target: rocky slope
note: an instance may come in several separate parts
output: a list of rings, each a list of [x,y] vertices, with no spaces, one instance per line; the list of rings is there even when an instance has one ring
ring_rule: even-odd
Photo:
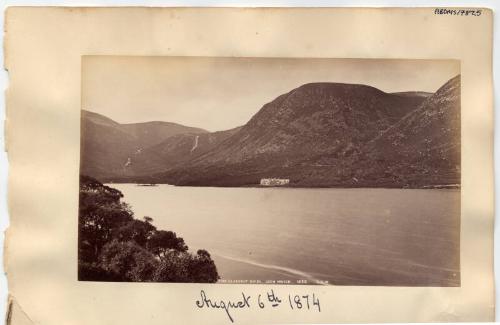
[[[313,83],[303,85],[264,105],[243,127],[212,133],[171,123],[157,122],[122,125],[95,113],[84,112],[82,116],[82,172],[106,181],[146,182],[196,186],[252,186],[258,184],[261,178],[286,178],[290,180],[289,186],[308,187],[417,187],[448,186],[460,183],[460,76],[449,81],[433,94],[415,91],[396,93],[386,93],[370,86],[338,83]]]
[[[235,133],[239,131],[240,127],[228,130],[209,133],[187,133],[177,134],[167,138],[158,144],[146,148],[140,154],[134,155],[135,172],[134,176],[139,176],[147,182],[150,175],[166,170],[190,161],[214,148],[219,144]]]
[[[359,177],[363,179],[369,179],[378,184],[391,184],[398,186],[422,187],[427,186],[460,184],[461,149],[460,144],[461,129],[460,108],[460,75],[445,83],[434,95],[427,98],[419,108],[373,139],[362,149],[362,153],[356,157],[361,162],[357,165],[360,170]]]
[[[163,122],[152,122],[129,124],[120,124],[102,115],[88,111],[82,110],[81,121],[81,173],[102,179],[106,179],[121,176],[134,176],[142,172],[144,168],[148,169],[149,165],[135,164],[136,157],[141,156],[142,151],[149,147],[158,145],[167,138],[180,134],[203,134],[208,132],[198,128],[193,128],[173,123]],[[144,162],[150,159],[140,157]]]
[[[241,186],[258,184],[261,178],[270,177],[289,178],[291,186],[364,186],[368,184],[357,178],[354,157],[360,153],[361,148],[419,107],[429,98],[429,94],[415,93],[388,94],[370,86],[333,83],[311,83],[297,88],[267,104],[239,131],[212,150],[190,161],[185,165],[155,176],[161,181],[179,185],[218,186]]]

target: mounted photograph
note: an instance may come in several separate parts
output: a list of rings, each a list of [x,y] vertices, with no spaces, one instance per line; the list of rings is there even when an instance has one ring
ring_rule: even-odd
[[[78,281],[312,285],[435,287],[460,287],[461,146],[460,60],[313,58],[119,56],[82,56],[82,65],[78,247]]]

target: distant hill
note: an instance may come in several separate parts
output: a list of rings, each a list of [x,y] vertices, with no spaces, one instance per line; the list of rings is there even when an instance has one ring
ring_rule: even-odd
[[[460,75],[445,83],[434,95],[427,98],[420,107],[391,127],[384,131],[384,133],[373,139],[363,148],[358,160],[366,162],[359,165],[361,170],[360,177],[376,180],[375,184],[409,185],[413,187],[422,187],[426,186],[460,184],[461,148],[460,136],[461,132],[460,107]]]
[[[229,130],[206,133],[181,133],[167,138],[163,141],[155,145],[146,148],[139,154],[134,155],[134,163],[137,176],[142,176],[157,173],[176,166],[180,164],[188,162],[212,149],[232,135],[240,130],[240,127]]]
[[[261,178],[285,178],[290,180],[289,186],[306,187],[414,187],[453,186],[460,183],[460,77],[456,76],[434,93],[418,92],[387,93],[366,85],[334,83],[311,83],[300,86],[264,105],[244,126],[225,131],[212,132],[164,122],[156,122],[122,125],[96,113],[84,112],[82,116],[82,172],[107,181],[164,183],[187,186],[253,186],[259,184]]]
[[[207,133],[207,131],[199,128],[188,127],[174,123],[164,122],[152,122],[128,124],[120,124],[102,115],[82,109],[81,122],[81,174],[90,175],[94,177],[104,179],[121,176],[133,176],[143,169],[144,166],[136,166],[135,159],[146,148],[157,145],[168,138],[180,134],[200,134]]]
[[[419,107],[427,97],[418,93],[414,96],[409,93],[403,95],[386,93],[370,86],[335,83],[311,83],[300,87],[280,96],[266,105],[240,130],[217,147],[182,166],[154,176],[162,181],[179,185],[216,186],[241,186],[258,184],[261,178],[271,177],[288,178],[291,186],[356,186],[346,180],[352,177],[354,166],[349,158],[367,143]]]

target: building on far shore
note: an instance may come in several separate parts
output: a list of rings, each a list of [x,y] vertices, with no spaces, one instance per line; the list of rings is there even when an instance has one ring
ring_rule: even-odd
[[[289,179],[270,178],[264,178],[260,180],[260,185],[263,186],[283,186],[289,184]]]

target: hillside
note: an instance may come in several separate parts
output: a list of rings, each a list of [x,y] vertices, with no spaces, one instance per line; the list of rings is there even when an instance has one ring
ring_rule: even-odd
[[[285,178],[290,180],[289,186],[304,187],[412,187],[455,186],[460,183],[460,75],[449,81],[433,94],[415,91],[395,93],[387,93],[366,85],[334,83],[311,83],[300,86],[266,104],[242,127],[211,133],[203,130],[165,122],[152,122],[132,124],[120,124],[103,116],[86,111],[82,112],[82,172],[105,181],[165,183],[188,186],[253,186],[259,184],[261,178]]]
[[[146,148],[139,154],[134,155],[134,163],[137,176],[142,176],[157,173],[166,169],[175,167],[180,164],[188,162],[212,149],[232,135],[239,131],[240,128],[235,128],[230,130],[207,133],[183,133],[172,136],[155,145]],[[144,182],[148,181],[147,177]]]
[[[146,148],[157,145],[166,139],[179,134],[200,134],[207,133],[207,131],[197,128],[188,127],[174,123],[164,122],[152,122],[129,124],[120,124],[104,116],[90,111],[82,110],[81,121],[81,158],[80,165],[82,174],[89,175],[102,179],[106,179],[119,176],[133,176],[142,171],[145,166],[135,164],[135,158]],[[146,161],[149,159],[142,159]]]
[[[358,156],[366,163],[358,165],[363,171],[359,176],[366,179],[377,179],[378,182],[412,186],[413,187],[460,184],[461,149],[460,144],[461,127],[460,112],[460,75],[445,83],[433,96],[427,98],[419,108],[388,129],[384,133],[370,141],[362,150],[363,155]]]
[[[348,180],[353,178],[356,169],[351,158],[366,144],[418,108],[429,97],[418,94],[388,94],[370,86],[334,83],[311,83],[297,88],[267,104],[239,131],[212,150],[192,160],[184,165],[155,176],[159,181],[181,185],[216,186],[241,186],[258,184],[261,178],[270,177],[290,178],[290,186],[357,186]]]

